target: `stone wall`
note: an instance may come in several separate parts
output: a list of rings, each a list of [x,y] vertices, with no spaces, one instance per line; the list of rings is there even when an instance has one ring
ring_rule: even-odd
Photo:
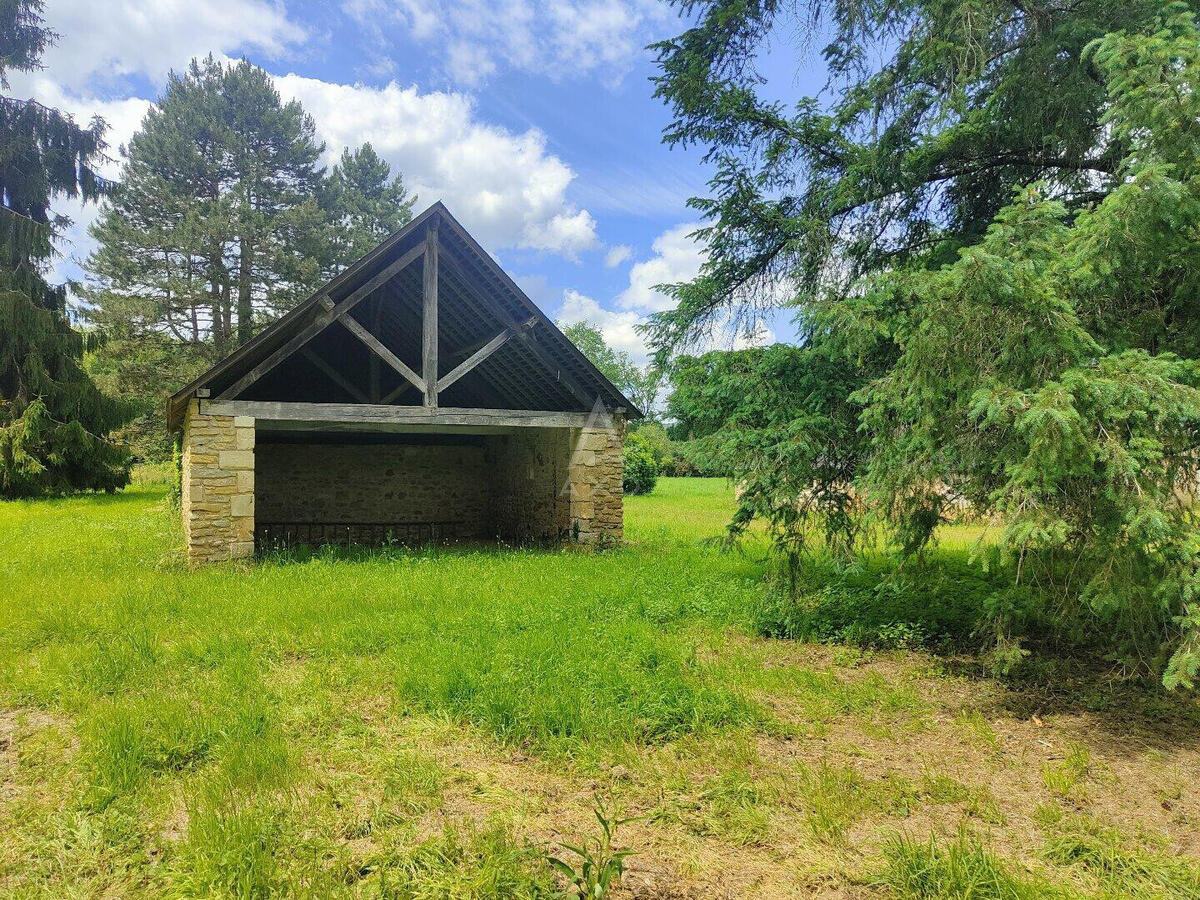
[[[486,537],[489,508],[488,475],[483,444],[394,444],[262,443],[257,448],[256,510],[259,523],[371,523],[390,524],[436,522],[451,525],[444,533],[462,537]]]
[[[189,402],[183,432],[181,485],[181,508],[188,562],[196,564],[248,557],[254,553],[254,466],[255,426],[253,418],[203,415],[196,399]]]
[[[408,522],[458,523],[449,533],[459,537],[499,537],[514,541],[567,539],[593,545],[619,542],[623,537],[622,454],[625,422],[617,416],[610,426],[579,429],[523,428],[486,436],[477,443],[421,444],[335,444],[261,443],[256,449],[254,418],[204,415],[193,399],[185,418],[182,461],[182,512],[188,559],[195,564],[250,557],[254,551],[255,521],[277,524],[313,523],[400,524]]]
[[[566,429],[522,428],[509,433],[491,436],[488,441],[489,471],[488,478],[492,485],[492,515],[495,536],[511,541],[564,539],[569,536],[571,524],[567,479],[569,460],[569,437]]]
[[[625,429],[623,418],[614,415],[611,428],[572,429],[570,433],[571,451],[569,467],[571,529],[581,543],[616,543],[623,539],[623,448]]]

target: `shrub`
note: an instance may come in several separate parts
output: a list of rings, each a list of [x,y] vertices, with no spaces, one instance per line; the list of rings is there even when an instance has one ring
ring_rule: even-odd
[[[657,479],[659,468],[652,450],[645,439],[640,436],[640,432],[633,432],[627,438],[624,449],[624,462],[623,489],[626,494],[647,494],[654,490]]]

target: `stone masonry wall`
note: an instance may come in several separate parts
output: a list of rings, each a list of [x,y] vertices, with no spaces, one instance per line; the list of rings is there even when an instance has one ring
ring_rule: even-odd
[[[623,418],[614,415],[611,428],[572,429],[570,433],[571,451],[569,470],[571,528],[581,543],[615,543],[623,539],[623,449],[625,429]]]
[[[618,543],[623,537],[622,455],[625,427],[619,416],[609,426],[580,429],[526,428],[489,436],[482,445],[300,444],[255,444],[254,418],[203,415],[193,399],[185,419],[182,454],[182,512],[188,559],[195,564],[250,557],[254,552],[255,523],[412,522],[459,522],[458,536],[499,537],[511,540],[574,539],[586,544]]]
[[[568,435],[565,429],[523,428],[514,432],[488,437],[489,477],[492,486],[492,516],[495,536],[508,540],[554,540],[567,537],[570,529],[569,497],[566,490],[569,452]]]
[[[257,519],[263,523],[369,523],[392,524],[423,522],[454,523],[453,533],[461,538],[486,536],[489,477],[485,467],[485,448],[481,445],[328,444],[260,443],[257,449],[258,474],[255,488]]]
[[[188,561],[192,565],[253,556],[254,550],[255,423],[253,418],[203,415],[197,401],[192,399],[185,418],[182,447],[181,508]]]

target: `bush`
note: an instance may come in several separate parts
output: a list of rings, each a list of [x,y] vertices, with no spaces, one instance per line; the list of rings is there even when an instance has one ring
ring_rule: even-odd
[[[627,438],[624,449],[624,464],[623,489],[626,494],[647,494],[654,490],[657,479],[659,468],[653,451],[646,440],[640,436],[640,432],[633,432]]]

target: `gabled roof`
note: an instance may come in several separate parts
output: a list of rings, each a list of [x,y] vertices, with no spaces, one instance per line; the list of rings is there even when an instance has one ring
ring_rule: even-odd
[[[175,394],[167,401],[168,430],[179,429],[188,399],[202,389],[215,398],[249,378],[257,367],[271,366],[267,372],[226,399],[347,403],[384,400],[393,405],[420,405],[421,399],[389,365],[379,366],[369,349],[344,326],[361,326],[411,369],[421,372],[423,263],[418,255],[431,228],[438,229],[438,373],[441,378],[506,329],[519,339],[509,339],[441,393],[438,406],[590,412],[597,401],[610,411],[622,409],[629,418],[643,415],[558,329],[438,201],[296,307]],[[335,322],[319,327],[331,306],[359,297],[345,317],[355,322]],[[276,362],[273,357],[311,331],[314,336]],[[414,261],[388,276],[382,273],[408,258]],[[384,279],[364,295],[364,287]]]

